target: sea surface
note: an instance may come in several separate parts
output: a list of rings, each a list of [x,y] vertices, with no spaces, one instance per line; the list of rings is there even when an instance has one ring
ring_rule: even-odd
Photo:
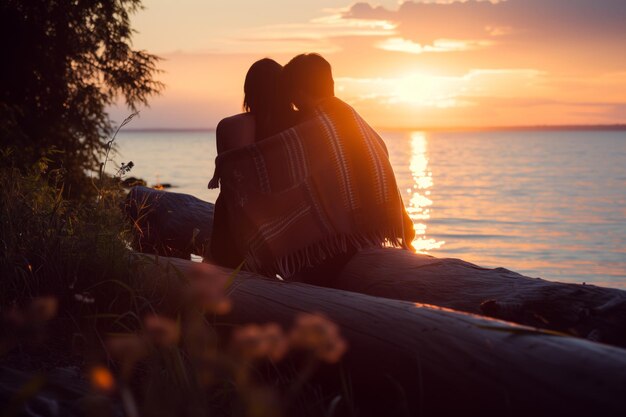
[[[529,276],[568,282],[583,282],[622,288],[626,288],[626,131],[597,130],[527,130],[519,131],[426,132],[416,131],[380,131],[389,149],[390,157],[405,204],[413,220],[417,234],[415,245],[419,251],[439,257],[459,258],[486,267],[504,267]],[[118,152],[113,158],[114,163],[133,161],[135,165],[130,175],[145,179],[149,184],[172,183],[171,191],[188,193],[210,202],[216,201],[217,191],[206,189],[214,168],[215,148],[215,133],[211,131],[121,131],[116,140]]]

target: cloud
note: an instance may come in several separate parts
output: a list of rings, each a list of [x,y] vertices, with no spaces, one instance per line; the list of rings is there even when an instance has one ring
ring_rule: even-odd
[[[438,109],[466,109],[487,104],[481,97],[498,98],[505,102],[516,93],[516,89],[522,88],[525,95],[522,99],[529,103],[547,104],[549,102],[541,97],[545,88],[540,84],[545,74],[534,69],[504,69],[498,70],[476,69],[459,76],[446,76],[417,73],[411,73],[403,76],[370,78],[342,77],[335,80],[339,96],[356,105],[373,106],[375,102],[380,106],[397,111],[401,109],[412,109],[421,113]],[[396,119],[386,114],[384,118]],[[372,116],[380,120],[380,114]]]
[[[406,1],[398,6],[381,7],[361,2],[342,8],[315,10],[296,19],[250,20],[249,24],[207,36],[211,47],[206,54],[172,54],[163,64],[166,95],[152,101],[153,107],[135,124],[139,126],[214,126],[221,117],[240,111],[243,79],[248,66],[257,59],[268,55],[284,65],[294,54],[313,51],[323,53],[332,64],[338,96],[352,104],[373,124],[379,126],[452,126],[603,123],[626,121],[626,0],[558,0],[454,1]],[[175,110],[185,107],[184,115]],[[123,118],[125,110],[115,115]],[[384,0],[389,6],[395,0]]]
[[[314,51],[322,53],[340,52],[340,48],[332,40],[338,38],[369,38],[393,36],[396,32],[396,24],[384,19],[362,19],[358,18],[344,19],[340,10],[302,23],[286,23],[247,28],[239,31],[239,37],[218,40],[223,49],[231,50],[235,49],[239,52],[253,52],[261,49],[275,53],[285,53],[289,52],[296,53],[304,51]]]
[[[439,38],[456,39],[476,39],[488,36],[489,28],[493,26],[493,16],[496,12],[495,5],[489,2],[466,1],[468,2],[443,4],[437,3],[422,3],[404,2],[395,13],[380,7],[375,8],[366,3],[357,3],[344,14],[345,20],[356,19],[378,19],[383,18],[397,23],[401,35],[420,44],[431,45]]]
[[[495,2],[487,1],[468,0],[448,2],[422,2],[410,1],[402,3],[396,11],[378,7],[373,7],[367,3],[357,3],[343,13],[344,20],[384,20],[396,24],[399,41],[395,40],[397,48],[389,49],[389,41],[377,44],[379,48],[408,52],[441,52],[437,45],[443,39],[483,46],[491,46],[493,50],[514,50],[525,59],[536,59],[538,55],[554,54],[561,59],[568,57],[581,57],[593,62],[599,57],[614,68],[626,66],[626,54],[622,53],[626,45],[626,0],[511,0]],[[581,60],[575,60],[573,65],[581,65]],[[463,48],[449,51],[459,52]]]
[[[422,126],[468,126],[578,124],[610,124],[624,119],[626,96],[621,92],[626,82],[626,75],[622,73],[611,74],[592,80],[585,78],[563,78],[532,68],[511,68],[507,69],[473,69],[461,75],[447,76],[414,72],[403,76],[362,78],[356,77],[341,77],[336,80],[337,94],[349,102],[369,120],[379,126],[417,127]],[[567,94],[560,92],[564,88],[572,91]],[[580,88],[588,84],[588,88]]]
[[[624,22],[626,15],[626,3],[622,0],[511,0],[495,2],[487,1],[468,0],[445,2],[421,2],[409,1],[402,3],[397,11],[392,11],[379,7],[373,7],[366,3],[357,3],[343,14],[344,19],[381,19],[398,23],[400,32],[421,43],[430,44],[438,38],[461,39],[480,38],[515,34],[517,38],[536,37],[551,34],[556,36],[579,39],[583,37],[602,38],[626,34],[626,26]]]
[[[473,41],[438,39],[434,41],[432,45],[423,45],[403,38],[395,37],[391,37],[377,43],[375,46],[383,50],[401,52],[415,54],[419,54],[431,52],[443,52],[464,51],[486,47],[492,44],[490,41]]]

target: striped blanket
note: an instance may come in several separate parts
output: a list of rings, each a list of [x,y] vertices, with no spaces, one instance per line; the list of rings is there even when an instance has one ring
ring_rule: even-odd
[[[246,269],[272,276],[277,273],[286,279],[303,268],[313,266],[330,257],[346,252],[350,248],[381,246],[411,247],[414,231],[400,196],[384,142],[353,108],[335,97],[324,100],[317,108],[314,117],[281,133],[248,146],[223,153],[216,160],[216,175],[221,185],[220,199],[229,218],[216,218],[215,222],[228,221],[228,229],[236,238]]]

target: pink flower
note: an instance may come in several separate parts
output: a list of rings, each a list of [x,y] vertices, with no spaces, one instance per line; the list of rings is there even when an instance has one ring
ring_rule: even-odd
[[[222,270],[212,265],[204,263],[195,263],[191,272],[190,287],[189,289],[192,299],[201,305],[205,311],[211,312],[221,315],[229,313],[232,308],[232,303],[226,294],[226,290],[229,285],[230,276]]]
[[[144,358],[148,352],[146,342],[141,336],[132,333],[127,335],[112,337],[108,339],[106,343],[108,352],[114,359],[119,361],[126,360],[132,360],[133,362]]]
[[[177,345],[180,338],[180,327],[178,323],[171,319],[162,316],[156,315],[149,315],[144,318],[144,328],[149,339],[156,345],[162,347],[171,347]]]
[[[126,335],[113,337],[106,341],[107,351],[113,359],[120,363],[122,377],[128,379],[131,375],[134,367],[136,363],[146,357],[148,353],[148,347],[144,338],[137,334],[130,334]]]
[[[288,341],[281,328],[276,324],[270,323],[262,326],[254,324],[244,326],[234,330],[231,339],[231,349],[239,356],[248,360],[256,359],[266,357],[274,361],[279,361],[284,356],[288,349]]]
[[[266,346],[266,354],[272,361],[276,362],[282,359],[288,350],[289,348],[289,343],[281,327],[274,323],[270,323],[263,326],[263,336]]]
[[[231,337],[231,349],[239,356],[245,359],[255,359],[264,356],[266,351],[262,334],[262,328],[258,325],[252,324],[235,329]]]
[[[317,358],[325,362],[332,363],[339,361],[347,349],[347,342],[340,336],[338,326],[323,316],[318,314],[312,314],[304,313],[297,316],[293,327],[290,334],[291,345],[294,347],[311,351]]]

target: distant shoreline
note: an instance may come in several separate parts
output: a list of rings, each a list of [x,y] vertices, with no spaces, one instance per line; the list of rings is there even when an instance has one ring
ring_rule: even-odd
[[[487,131],[626,131],[626,124],[612,124],[610,125],[543,125],[521,126],[495,126],[473,127],[383,127],[379,126],[374,128],[381,131],[414,131],[437,132],[470,132],[474,131],[478,132]],[[124,133],[144,133],[177,132],[186,132],[190,133],[197,132],[214,132],[216,128],[182,128],[157,127],[153,128],[133,128],[123,129]]]

